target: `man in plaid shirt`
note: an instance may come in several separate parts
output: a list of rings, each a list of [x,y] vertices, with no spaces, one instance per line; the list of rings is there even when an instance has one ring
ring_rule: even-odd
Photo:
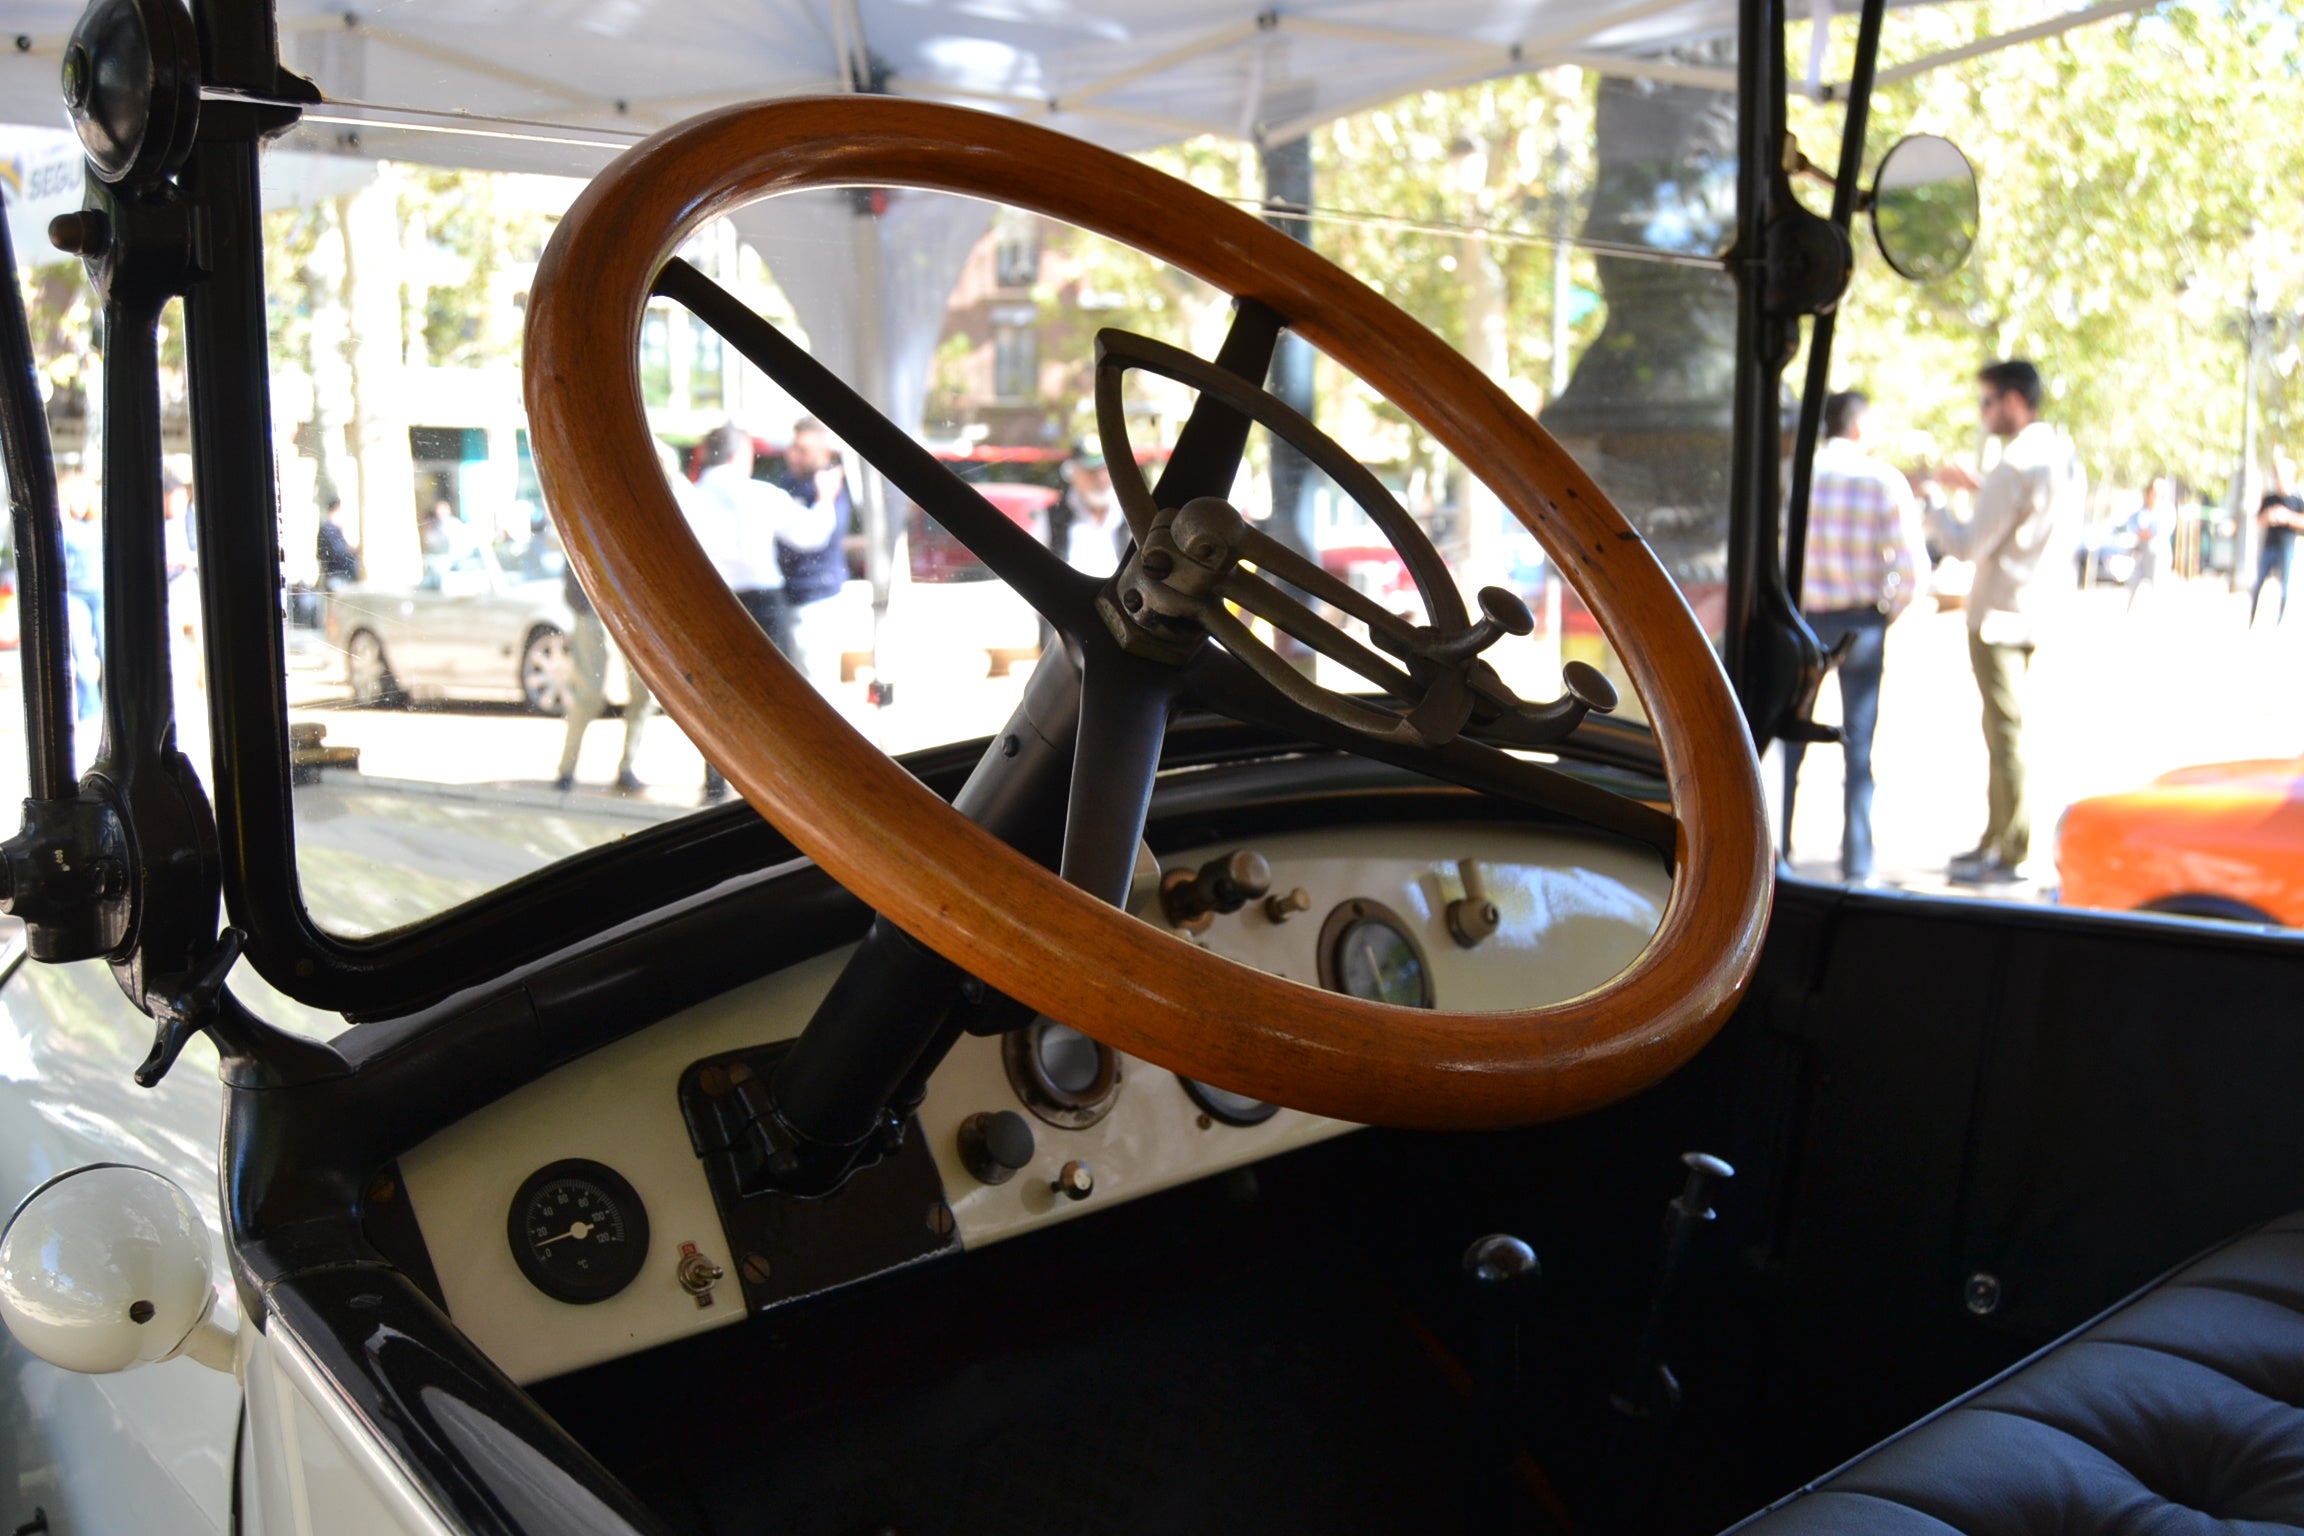
[[[1844,826],[1841,865],[1845,880],[1867,880],[1873,867],[1871,812],[1874,787],[1871,759],[1889,623],[1911,603],[1929,566],[1922,541],[1920,511],[1906,476],[1863,448],[1869,399],[1853,389],[1829,396],[1824,409],[1825,444],[1818,450],[1813,471],[1801,598],[1806,619],[1827,651],[1848,639],[1849,647],[1835,673],[1841,693],[1845,764]],[[1785,743],[1785,805],[1794,803],[1805,746]]]

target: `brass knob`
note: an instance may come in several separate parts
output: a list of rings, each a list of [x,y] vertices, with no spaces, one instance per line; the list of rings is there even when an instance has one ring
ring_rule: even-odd
[[[1094,1190],[1094,1174],[1089,1164],[1076,1159],[1065,1162],[1050,1187],[1058,1196],[1074,1201],[1085,1200]]]
[[[1284,894],[1268,896],[1262,905],[1267,918],[1274,924],[1284,923],[1293,915],[1310,910],[1311,900],[1307,891],[1301,887],[1297,887]]]

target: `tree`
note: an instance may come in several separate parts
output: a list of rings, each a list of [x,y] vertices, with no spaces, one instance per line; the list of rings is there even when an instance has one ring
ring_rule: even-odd
[[[2220,490],[2240,447],[2244,344],[2239,325],[2254,277],[2258,301],[2293,312],[2304,297],[2304,119],[2296,111],[2304,54],[2293,14],[2272,0],[2173,0],[2153,11],[1986,55],[1883,88],[1874,104],[1866,167],[1906,132],[1940,132],[1965,148],[1980,172],[1983,224],[1974,259],[1958,276],[1921,286],[1899,280],[1862,240],[1856,282],[1843,306],[1833,362],[1836,387],[1866,387],[1898,417],[1950,448],[1974,439],[1973,371],[1994,356],[2032,356],[2051,380],[2048,413],[2072,432],[2097,479],[2131,486],[2162,472]],[[1956,46],[2031,19],[2005,0],[1968,8],[1918,7],[1891,13],[1882,42],[1884,66]],[[2272,349],[2257,380],[2267,442],[2295,442],[2304,430],[2304,401],[2293,340]],[[1792,128],[1814,161],[1836,160],[1841,109],[1796,102]],[[1834,26],[1834,77],[1845,77],[1853,23]]]

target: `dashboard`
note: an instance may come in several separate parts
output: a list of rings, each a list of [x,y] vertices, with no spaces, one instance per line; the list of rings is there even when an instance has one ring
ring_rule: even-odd
[[[737,1322],[811,1293],[1089,1215],[1135,1198],[1349,1132],[1354,1126],[1243,1098],[1114,1051],[1045,1018],[1001,1037],[961,1037],[935,1074],[902,1149],[823,1200],[740,1194],[713,1118],[807,1021],[848,958],[845,949],[790,967],[663,1019],[528,1084],[426,1141],[400,1159],[400,1177],[449,1314],[500,1369],[525,1384]],[[1130,909],[1187,941],[1280,976],[1399,1004],[1476,1011],[1526,1007],[1582,994],[1621,972],[1657,930],[1671,876],[1647,851],[1575,831],[1481,822],[1275,832],[1250,844],[1178,851],[1141,870]]]

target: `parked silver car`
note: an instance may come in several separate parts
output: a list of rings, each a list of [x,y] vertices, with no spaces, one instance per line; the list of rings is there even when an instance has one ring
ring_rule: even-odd
[[[387,705],[418,697],[449,696],[520,701],[539,714],[563,715],[569,699],[570,664],[567,643],[574,617],[564,598],[559,552],[513,566],[493,549],[476,546],[442,555],[426,555],[424,578],[413,589],[358,583],[331,593],[326,620],[329,640],[344,656],[351,699],[356,705]]]

